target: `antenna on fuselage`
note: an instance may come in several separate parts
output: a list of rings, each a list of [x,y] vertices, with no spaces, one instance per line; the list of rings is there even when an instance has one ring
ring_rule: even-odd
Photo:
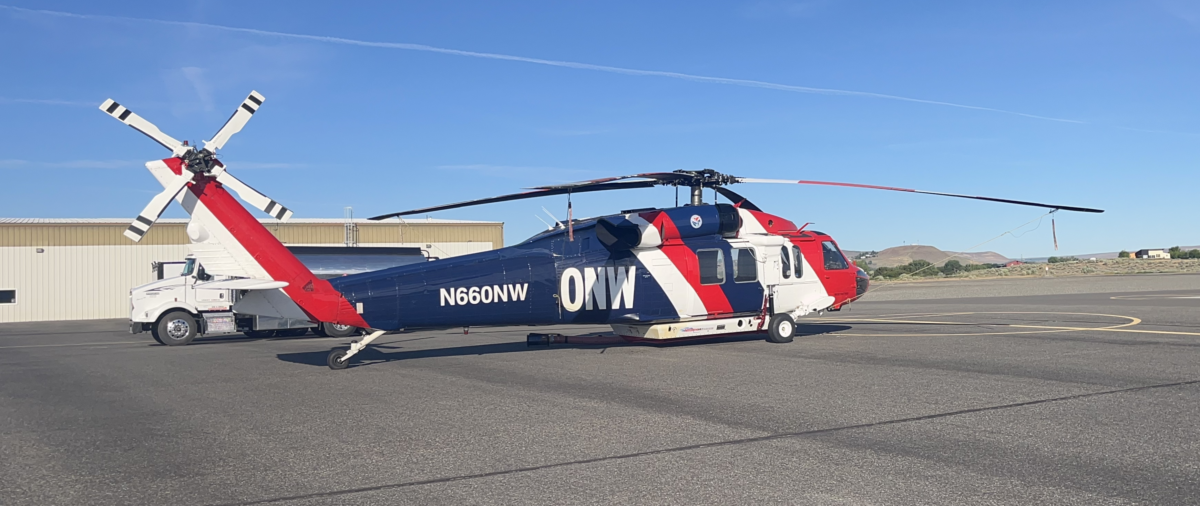
[[[546,222],[537,215],[535,213],[535,218],[539,220],[541,222],[546,226],[547,226],[547,230],[553,230],[554,228],[553,226]]]
[[[542,208],[544,212],[552,218],[558,226],[559,227],[563,227],[564,225],[547,209],[543,206]],[[539,219],[540,221],[540,216]]]

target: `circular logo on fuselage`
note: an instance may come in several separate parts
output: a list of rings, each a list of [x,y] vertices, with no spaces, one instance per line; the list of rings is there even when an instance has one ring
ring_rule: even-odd
[[[702,226],[702,218],[698,215],[693,215],[690,220],[691,227],[698,229]]]

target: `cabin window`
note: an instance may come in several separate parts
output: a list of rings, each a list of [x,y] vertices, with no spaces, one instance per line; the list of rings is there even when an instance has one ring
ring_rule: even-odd
[[[0,304],[16,304],[16,290],[0,290]]]
[[[736,248],[732,250],[734,274],[734,281],[740,283],[757,281],[757,262],[753,248]]]
[[[849,268],[844,256],[832,241],[824,241],[822,244],[823,250],[825,270],[840,270]]]
[[[786,246],[782,246],[780,252],[782,275],[784,279],[790,278],[792,274],[792,268],[790,259],[789,254],[789,250]]]
[[[722,284],[725,280],[725,268],[723,256],[723,251],[718,249],[704,249],[696,251],[699,263],[700,277],[700,283],[703,285]]]
[[[800,248],[794,244],[792,247],[794,267],[794,273],[796,278],[799,279],[803,276],[803,259]]]

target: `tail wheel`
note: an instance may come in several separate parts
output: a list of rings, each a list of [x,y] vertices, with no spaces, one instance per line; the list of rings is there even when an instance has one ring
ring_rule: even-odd
[[[321,327],[325,333],[330,337],[334,337],[338,338],[347,337],[359,334],[359,328],[353,326],[330,323],[326,322],[321,324]]]
[[[788,343],[793,341],[796,330],[795,322],[788,314],[777,314],[772,317],[769,325],[767,341],[774,343]]]
[[[172,311],[163,316],[156,325],[156,336],[161,343],[170,346],[177,346],[189,344],[196,336],[198,328],[195,318],[190,314],[183,311]]]
[[[349,364],[349,360],[346,356],[349,350],[341,349],[333,349],[327,357],[327,365],[334,370],[339,370],[347,368]]]

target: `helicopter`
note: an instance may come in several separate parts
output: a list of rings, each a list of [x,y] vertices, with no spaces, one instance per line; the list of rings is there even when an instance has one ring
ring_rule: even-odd
[[[568,220],[517,244],[490,251],[323,280],[311,272],[225,189],[230,188],[247,203],[283,221],[293,212],[232,176],[215,154],[246,123],[266,98],[253,91],[204,149],[181,143],[111,99],[99,108],[172,151],[172,157],[145,164],[164,187],[125,232],[131,240],[139,240],[173,199],[179,201],[191,216],[187,229],[192,251],[208,272],[236,278],[212,282],[212,288],[237,289],[243,294],[233,311],[362,328],[366,335],[346,348],[334,348],[326,359],[330,369],[346,369],[354,356],[387,331],[510,325],[608,324],[624,342],[660,342],[757,333],[773,344],[793,342],[798,317],[840,310],[869,291],[869,276],[849,260],[832,237],[763,210],[728,186],[747,183],[822,185],[907,192],[1099,214],[1099,209],[891,187],[822,181],[745,178],[708,169],[645,173],[531,188],[527,191],[375,216],[379,220],[493,203],[561,195],[663,186],[687,187],[691,198],[683,206],[624,210],[614,214],[575,220],[568,202]],[[711,189],[730,203],[704,202],[704,189]]]

